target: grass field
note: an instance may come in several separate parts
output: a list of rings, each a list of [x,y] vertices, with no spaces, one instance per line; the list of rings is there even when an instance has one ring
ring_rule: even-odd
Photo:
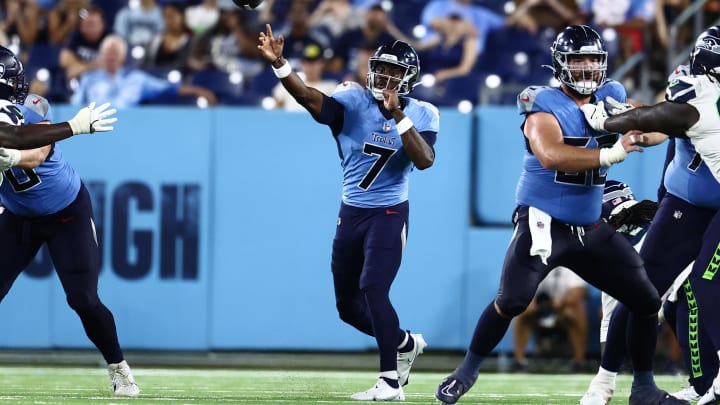
[[[142,390],[141,398],[128,399],[112,397],[106,370],[98,367],[25,367],[1,366],[0,371],[0,404],[231,404],[358,404],[348,399],[351,393],[369,388],[374,382],[377,374],[372,372],[214,369],[190,368],[137,368],[133,371]],[[471,391],[462,398],[459,404],[557,405],[577,404],[592,375],[548,374],[505,374],[483,373]],[[439,404],[432,394],[445,373],[417,372],[411,375],[411,383],[406,388],[406,402],[416,404]],[[613,404],[626,404],[629,393],[630,376],[620,375]],[[683,386],[684,377],[658,376],[657,381],[662,388],[673,391]]]

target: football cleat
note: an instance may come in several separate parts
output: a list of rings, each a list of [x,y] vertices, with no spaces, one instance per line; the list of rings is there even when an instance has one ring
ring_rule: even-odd
[[[632,389],[629,399],[628,405],[690,405],[690,403],[686,400],[676,398],[664,391],[654,387],[648,387],[636,389]]]
[[[463,380],[454,374],[452,374],[443,380],[438,387],[435,394],[436,399],[445,404],[454,404],[473,386],[475,379],[468,381]]]
[[[350,396],[352,400],[361,401],[404,401],[405,399],[404,393],[402,387],[396,388],[391,387],[383,378],[379,378],[377,383],[373,387],[366,391],[356,393]]]
[[[701,397],[701,395],[697,393],[695,389],[692,385],[688,385],[688,386],[676,392],[669,394],[676,398],[694,402],[698,401]]]
[[[715,383],[714,383],[703,396],[698,400],[697,405],[709,405],[720,404],[720,391],[715,387]]]
[[[608,397],[599,391],[595,390],[585,392],[583,396],[580,400],[580,405],[607,405],[612,398],[612,394]]]
[[[410,334],[410,335],[414,341],[414,348],[408,352],[398,352],[397,357],[397,367],[398,379],[400,386],[404,386],[408,384],[410,371],[414,361],[423,351],[427,344],[422,335],[420,334]]]
[[[108,371],[114,391],[114,395],[120,397],[137,397],[140,393],[140,389],[136,383],[127,362],[124,359],[121,363],[108,364]]]

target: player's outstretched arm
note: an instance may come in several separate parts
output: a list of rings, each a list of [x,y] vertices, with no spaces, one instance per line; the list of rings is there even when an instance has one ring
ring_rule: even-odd
[[[66,122],[48,125],[36,124],[16,126],[0,122],[0,147],[15,149],[30,149],[42,147],[77,134],[112,131],[117,118],[113,116],[116,112],[115,108],[109,109],[109,102],[96,108],[94,102],[80,110],[73,118]]]
[[[313,115],[318,115],[322,109],[323,99],[323,93],[312,87],[307,86],[299,76],[293,72],[291,66],[282,55],[284,44],[284,37],[280,34],[276,39],[273,35],[272,29],[270,24],[266,24],[266,32],[260,32],[258,48],[261,54],[272,66],[276,76],[278,77],[285,88],[297,101],[301,105]]]

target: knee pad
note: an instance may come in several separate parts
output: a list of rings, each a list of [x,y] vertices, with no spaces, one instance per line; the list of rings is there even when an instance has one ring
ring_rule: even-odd
[[[517,300],[509,301],[504,300],[497,298],[495,302],[497,307],[496,310],[499,308],[502,316],[513,318],[521,314],[527,309],[528,303],[524,303]]]

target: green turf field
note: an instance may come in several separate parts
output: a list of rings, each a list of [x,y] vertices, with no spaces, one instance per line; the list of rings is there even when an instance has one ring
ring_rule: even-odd
[[[112,397],[105,368],[75,367],[23,367],[1,366],[0,371],[0,404],[211,404],[358,404],[348,399],[351,393],[369,388],[375,381],[376,373],[367,371],[357,372],[207,369],[189,369],[134,368],[135,377],[142,390],[141,398],[123,399]],[[505,374],[483,373],[471,391],[463,397],[459,404],[507,404],[518,405],[577,404],[592,375],[548,374]],[[440,404],[433,397],[434,390],[445,374],[425,372],[416,372],[411,375],[411,383],[406,388],[406,403],[423,404]],[[626,404],[629,392],[630,377],[621,374],[613,404]],[[658,385],[670,391],[682,388],[684,377],[657,376]]]

